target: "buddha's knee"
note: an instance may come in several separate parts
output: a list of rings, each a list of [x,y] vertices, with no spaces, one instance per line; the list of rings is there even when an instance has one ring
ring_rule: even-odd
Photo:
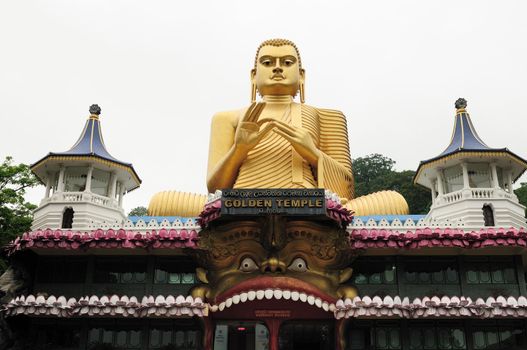
[[[407,215],[409,212],[408,204],[402,195],[395,191],[380,191],[374,193],[356,198],[346,203],[346,207],[354,212],[354,215],[358,216],[379,215]]]

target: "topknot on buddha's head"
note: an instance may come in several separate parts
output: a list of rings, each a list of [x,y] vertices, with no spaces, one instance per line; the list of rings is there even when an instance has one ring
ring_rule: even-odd
[[[254,69],[256,69],[257,62],[258,60],[258,56],[261,48],[265,46],[274,46],[278,47],[287,45],[292,46],[295,50],[298,57],[298,61],[300,69],[302,69],[302,67],[300,55],[299,51],[295,43],[286,39],[276,38],[274,39],[270,39],[266,40],[260,44],[257,50],[254,63]]]

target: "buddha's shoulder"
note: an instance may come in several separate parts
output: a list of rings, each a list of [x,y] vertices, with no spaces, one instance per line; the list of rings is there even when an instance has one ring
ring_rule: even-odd
[[[214,124],[231,124],[234,126],[236,126],[238,122],[239,117],[243,110],[244,109],[237,109],[239,110],[234,110],[222,111],[218,112],[213,115],[212,122]]]
[[[320,117],[325,118],[323,117],[330,118],[345,119],[343,112],[333,109],[316,107],[304,104],[302,107],[305,111],[309,113],[310,112],[316,114]]]

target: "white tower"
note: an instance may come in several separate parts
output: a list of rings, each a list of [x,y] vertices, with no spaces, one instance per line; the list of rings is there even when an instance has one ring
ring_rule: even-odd
[[[88,230],[90,223],[123,223],[126,217],[122,205],[122,201],[124,194],[140,186],[141,181],[131,164],[122,162],[111,156],[105,147],[102,135],[99,117],[101,110],[98,105],[91,105],[90,110],[90,115],[78,140],[69,151],[58,153],[50,153],[40,160],[31,165],[31,170],[46,186],[45,195],[38,208],[34,211],[33,230],[40,229],[54,229],[58,228],[78,230]]]
[[[427,218],[433,220],[462,220],[467,228],[480,228],[484,226],[508,227],[525,227],[525,207],[521,205],[513,191],[512,185],[523,173],[527,168],[527,162],[506,148],[497,149],[488,147],[477,134],[466,110],[466,100],[458,99],[455,104],[456,110],[455,122],[452,136],[449,146],[438,156],[420,163],[413,182],[430,189],[432,194],[432,206]]]

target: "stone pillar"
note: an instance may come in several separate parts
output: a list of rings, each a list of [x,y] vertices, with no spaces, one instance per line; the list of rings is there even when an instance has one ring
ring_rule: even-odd
[[[64,191],[64,187],[65,167],[63,166],[61,166],[59,174],[59,176],[57,188],[57,192],[62,192]]]
[[[50,174],[48,172],[47,176],[48,175],[46,180],[46,184],[45,197],[43,198],[48,198],[50,197],[50,193],[52,184],[52,179]]]
[[[90,192],[91,194],[91,186],[93,171],[93,165],[90,165],[88,168],[86,181],[85,188],[84,192]]]
[[[431,193],[432,204],[434,204],[436,199],[436,192],[435,188],[437,183],[437,178],[436,180],[432,180]]]
[[[114,172],[111,173],[110,184],[109,196],[111,199],[115,199],[116,194],[117,178],[116,173]]]
[[[507,182],[508,192],[512,194],[514,193],[513,190],[512,170],[508,170],[507,173]]]
[[[121,182],[120,185],[119,198],[118,203],[121,208],[122,206],[122,202],[124,194],[124,187]]]
[[[437,182],[438,186],[438,195],[441,196],[445,194],[443,186],[443,176],[441,170],[438,170]]]
[[[490,164],[491,169],[492,187],[495,188],[499,188],[499,185],[497,171],[495,162]]]
[[[470,187],[468,170],[468,166],[466,162],[461,163],[461,164],[463,175],[463,189],[469,189]]]

